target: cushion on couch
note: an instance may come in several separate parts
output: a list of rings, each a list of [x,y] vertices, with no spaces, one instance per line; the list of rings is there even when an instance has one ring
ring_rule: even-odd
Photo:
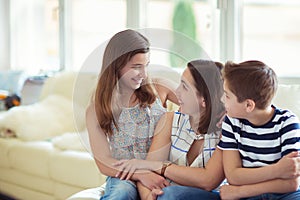
[[[279,108],[284,109],[288,109],[294,113],[300,120],[300,85],[294,84],[295,85],[291,85],[279,84],[277,92],[273,100],[274,105]]]

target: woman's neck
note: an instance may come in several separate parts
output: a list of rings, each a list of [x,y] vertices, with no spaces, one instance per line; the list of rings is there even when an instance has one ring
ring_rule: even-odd
[[[198,132],[199,123],[200,119],[197,115],[197,117],[190,116],[189,119],[189,120],[191,127],[196,134],[200,134]]]

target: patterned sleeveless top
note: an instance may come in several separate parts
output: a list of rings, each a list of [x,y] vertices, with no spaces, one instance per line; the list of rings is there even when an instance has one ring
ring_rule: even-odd
[[[199,139],[199,136],[195,134],[190,125],[189,120],[189,116],[175,111],[173,120],[172,129],[171,141],[172,141],[170,153],[169,160],[176,164],[183,166],[188,166],[187,159],[187,154],[189,150],[195,139]],[[204,138],[204,144],[203,149],[194,161],[189,165],[192,167],[197,167],[204,168],[206,164],[211,157],[220,139],[221,131],[217,131],[219,132],[200,135],[200,139]]]
[[[129,108],[122,108],[118,121],[119,132],[116,128],[112,123],[113,136],[109,136],[109,141],[112,154],[112,157],[116,159],[131,159],[135,158],[140,159],[145,159],[153,138],[154,130],[159,119],[166,111],[158,97],[155,102],[149,107],[142,108],[139,104],[133,107]]]

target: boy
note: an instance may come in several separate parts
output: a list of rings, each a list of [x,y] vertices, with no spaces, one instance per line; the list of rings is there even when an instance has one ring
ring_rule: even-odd
[[[298,190],[300,179],[300,159],[297,154],[300,149],[300,126],[299,121],[296,116],[289,111],[280,109],[271,104],[277,88],[277,78],[274,71],[263,63],[259,61],[247,61],[239,64],[227,62],[222,72],[224,80],[224,90],[225,94],[224,101],[227,114],[222,125],[222,138],[218,146],[223,152],[223,164],[226,177],[230,185],[226,185],[221,188],[220,193],[222,199],[280,199],[289,200],[300,199],[300,190]]]

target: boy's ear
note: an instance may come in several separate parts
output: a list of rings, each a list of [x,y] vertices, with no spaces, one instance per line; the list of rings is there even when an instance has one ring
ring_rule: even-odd
[[[251,99],[247,99],[246,102],[246,111],[248,112],[252,112],[254,110],[255,106],[255,102]]]

